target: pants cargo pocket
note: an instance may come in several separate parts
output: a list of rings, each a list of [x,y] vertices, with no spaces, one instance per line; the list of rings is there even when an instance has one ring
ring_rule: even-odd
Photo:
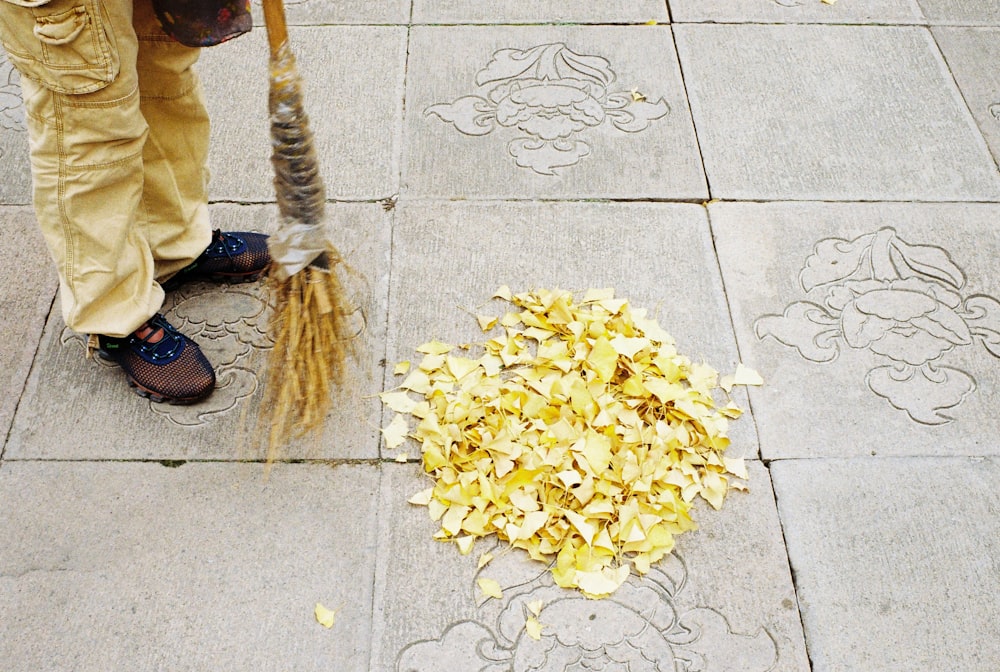
[[[106,30],[99,0],[53,0],[40,5],[36,0],[0,0],[0,40],[7,51],[11,62],[22,75],[57,93],[68,94],[86,94],[102,89],[115,80],[120,68],[119,55]]]

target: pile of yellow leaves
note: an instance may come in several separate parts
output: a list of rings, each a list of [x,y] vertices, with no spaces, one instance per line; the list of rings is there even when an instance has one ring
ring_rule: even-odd
[[[381,394],[381,401],[397,413],[383,432],[388,449],[400,447],[408,436],[421,443],[424,470],[434,478],[434,485],[408,501],[428,507],[431,517],[442,525],[435,538],[455,542],[463,554],[471,552],[475,539],[494,533],[539,561],[551,562],[555,582],[595,598],[609,596],[626,580],[632,566],[641,575],[673,548],[675,535],[696,528],[688,511],[698,495],[719,509],[730,486],[730,476],[747,479],[743,458],[726,458],[728,420],[742,414],[734,403],[717,408],[712,393],[720,384],[717,372],[678,353],[671,338],[655,321],[608,290],[589,290],[578,305],[570,292],[542,290],[514,295],[504,286],[495,296],[519,308],[501,318],[478,317],[484,333],[500,326],[503,333],[482,343],[473,359],[470,345],[456,347],[435,341],[419,346],[423,359],[412,372],[404,361],[394,371],[405,378],[397,390]],[[735,376],[724,376],[721,386],[728,392],[734,384],[761,384],[757,374],[741,366]],[[407,415],[417,420],[411,428]]]

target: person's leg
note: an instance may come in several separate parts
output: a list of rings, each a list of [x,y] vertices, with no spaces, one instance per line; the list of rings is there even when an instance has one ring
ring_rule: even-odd
[[[0,0],[0,36],[13,64],[19,69],[27,116],[36,214],[59,273],[63,317],[69,327],[78,332],[123,336],[131,333],[160,309],[164,294],[155,280],[156,269],[148,243],[138,223],[147,217],[143,205],[143,149],[148,130],[141,112],[136,61],[138,45],[132,23],[132,0],[52,0],[46,3]]]
[[[143,154],[149,128],[140,108],[139,81],[136,65],[138,43],[133,26],[133,0],[0,0],[0,38],[13,65],[20,71],[28,128],[36,215],[59,274],[63,316],[69,329],[97,336],[99,354],[120,364],[139,393],[161,401],[193,402],[209,394],[216,384],[214,372],[197,345],[156,314],[163,302],[164,292],[155,279],[156,268],[145,233],[144,177]]]
[[[141,110],[150,130],[143,149],[144,172],[143,199],[145,215],[143,231],[155,262],[157,280],[165,280],[193,262],[210,244],[212,237],[207,204],[209,122],[201,86],[193,69],[201,50],[181,45],[163,32],[153,10],[151,0],[135,0],[133,23],[138,42],[137,68]]]

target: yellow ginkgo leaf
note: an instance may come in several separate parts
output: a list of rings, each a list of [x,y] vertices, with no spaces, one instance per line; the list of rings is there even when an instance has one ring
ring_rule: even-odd
[[[542,630],[544,626],[533,616],[526,618],[525,627],[526,634],[533,639],[537,640],[541,639]]]
[[[515,306],[498,318],[476,316],[481,328],[500,327],[501,332],[482,343],[461,347],[471,354],[460,356],[440,340],[422,344],[420,368],[410,371],[398,390],[379,395],[387,408],[418,418],[415,429],[384,430],[387,441],[403,441],[408,433],[420,444],[423,469],[435,483],[408,501],[428,507],[428,515],[440,525],[433,538],[456,543],[461,553],[470,553],[476,539],[493,534],[539,561],[549,563],[556,584],[596,598],[608,596],[624,582],[633,566],[642,575],[674,548],[674,536],[696,528],[690,511],[699,498],[719,508],[730,489],[745,489],[746,467],[742,458],[726,457],[728,425],[743,412],[733,403],[716,407],[716,388],[759,383],[759,376],[745,367],[720,381],[716,369],[679,354],[672,337],[641,309],[635,309],[608,289],[590,290],[579,303],[565,290],[540,290],[513,294],[505,286],[495,295]],[[493,597],[503,594],[494,580],[481,580],[479,587]],[[493,556],[482,553],[478,562],[481,569]]]
[[[398,413],[406,414],[411,413],[415,409],[418,402],[407,394],[405,391],[396,391],[394,392],[382,392],[379,396],[384,405],[388,406],[392,410]]]
[[[468,555],[472,550],[475,540],[476,539],[472,536],[467,535],[456,538],[456,543],[458,546],[462,555]]]
[[[430,355],[443,355],[453,350],[454,346],[436,340],[432,340],[417,347],[415,351]]]
[[[404,443],[409,432],[409,428],[403,415],[396,414],[390,424],[381,430],[386,444],[387,448],[392,449],[396,448]]]
[[[408,499],[408,503],[415,504],[413,505],[427,506],[430,502],[433,496],[434,488],[428,488],[417,493]]]
[[[491,330],[496,326],[498,322],[498,318],[489,316],[477,316],[477,321],[481,329],[484,333]]]
[[[327,608],[320,603],[316,603],[314,611],[315,618],[319,624],[326,628],[332,628],[335,622],[337,610],[331,610]]]
[[[499,584],[496,580],[488,578],[477,579],[477,584],[485,596],[498,599],[503,599],[503,593]]]
[[[410,361],[401,361],[394,366],[393,371],[394,375],[404,375],[408,373],[411,365]]]

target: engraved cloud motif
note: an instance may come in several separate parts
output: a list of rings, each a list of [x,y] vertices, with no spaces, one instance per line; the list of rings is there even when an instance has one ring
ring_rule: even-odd
[[[687,571],[682,559],[675,554],[666,558],[641,579],[633,577],[612,596],[598,602],[554,585],[548,572],[537,573],[526,581],[509,581],[500,600],[490,599],[478,606],[478,619],[453,623],[438,639],[414,642],[400,651],[395,672],[429,672],[447,669],[459,672],[640,672],[707,672],[738,667],[743,672],[766,672],[774,668],[778,658],[776,643],[764,628],[751,635],[734,634],[724,616],[710,608],[679,609],[676,599],[686,584]],[[480,572],[490,574],[502,573],[519,560],[514,553],[498,558]],[[543,627],[537,640],[525,630],[526,618],[535,614]]]
[[[22,101],[19,74],[9,61],[4,53],[0,49],[0,128],[17,131],[26,131],[25,120],[25,115]]]
[[[574,165],[591,153],[591,146],[577,136],[588,130],[607,125],[628,133],[642,132],[651,122],[667,115],[671,109],[663,98],[650,103],[640,94],[624,91],[611,91],[616,77],[607,60],[599,56],[578,54],[562,43],[540,45],[523,50],[509,48],[497,51],[485,68],[477,72],[476,81],[483,94],[464,96],[450,103],[435,104],[425,109],[425,115],[434,115],[469,136],[487,135],[500,127],[516,129],[525,135],[512,139],[506,147],[517,166],[529,168],[541,175],[555,175],[557,169]]]
[[[849,240],[834,238],[819,241],[799,276],[800,287],[817,300],[792,302],[781,315],[763,315],[753,325],[758,339],[772,338],[796,350],[807,360],[823,363],[837,359],[843,346],[872,352],[888,362],[869,371],[865,379],[870,390],[921,424],[940,425],[954,420],[942,411],[956,407],[976,389],[976,381],[969,373],[941,363],[955,349],[982,343],[988,353],[1000,359],[1000,302],[986,295],[961,296],[966,277],[945,250],[934,246],[911,244],[901,239],[893,228],[886,228]]]
[[[213,286],[203,283],[192,283],[169,295],[162,309],[173,325],[196,340],[216,370],[217,387],[207,399],[192,405],[173,405],[147,401],[152,412],[177,425],[192,426],[208,424],[252,395],[260,383],[253,355],[270,349],[272,344],[265,334],[268,305],[264,285],[228,286]],[[86,350],[86,337],[64,327],[60,340],[63,345],[74,343]],[[117,365],[95,357],[97,365],[117,370]]]

